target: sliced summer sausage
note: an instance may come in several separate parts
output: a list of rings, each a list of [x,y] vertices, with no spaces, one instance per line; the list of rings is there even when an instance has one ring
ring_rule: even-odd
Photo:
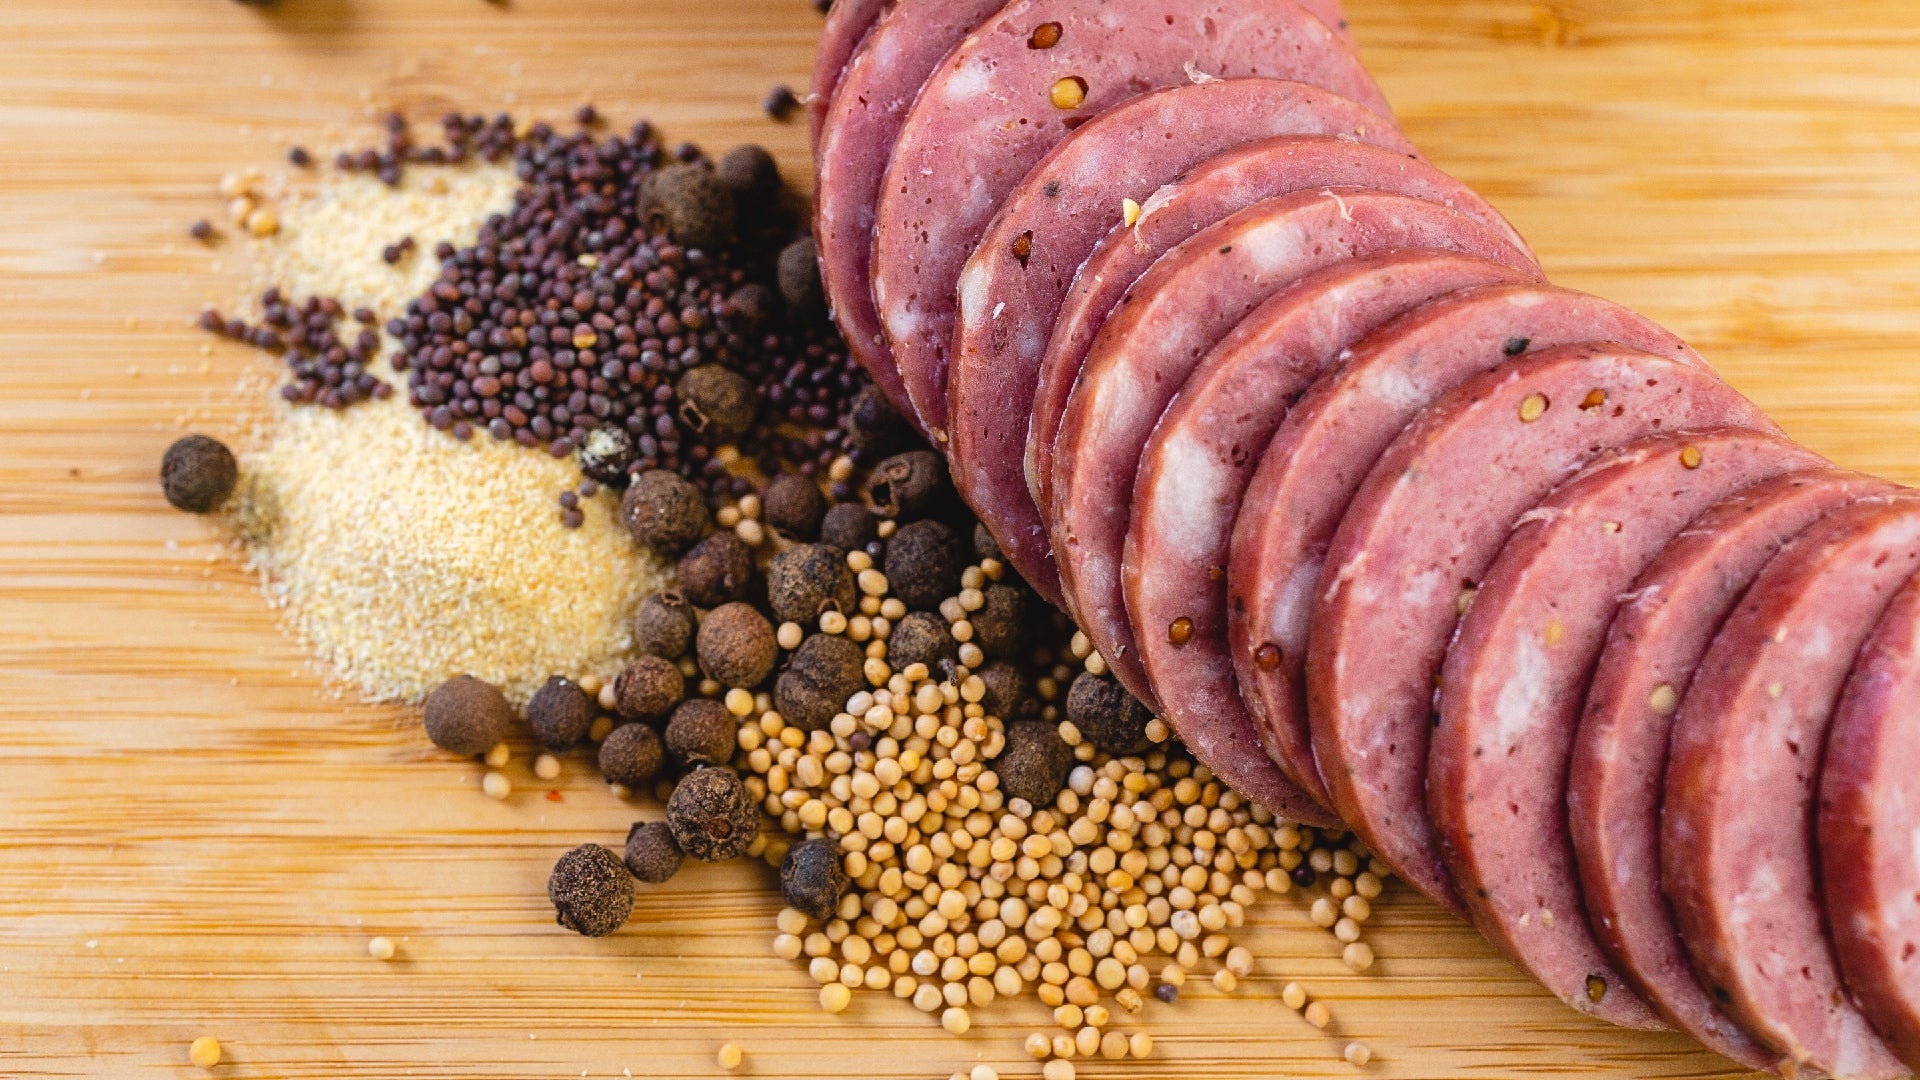
[[[1026,479],[1044,520],[1051,502],[1052,456],[1060,419],[1089,349],[1110,314],[1136,280],[1161,256],[1201,230],[1260,200],[1312,187],[1351,186],[1390,191],[1441,203],[1483,223],[1526,252],[1526,245],[1507,221],[1462,183],[1418,162],[1374,153],[1352,153],[1319,140],[1274,139],[1222,154],[1149,196],[1134,227],[1115,226],[1095,247],[1063,299],[1038,372],[1026,452]]]
[[[828,115],[828,104],[842,77],[842,73],[862,41],[880,17],[889,0],[835,0],[828,10],[816,51],[808,102],[810,134],[817,159],[823,129]]]
[[[815,138],[817,164],[814,227],[823,287],[830,309],[854,357],[904,417],[917,419],[882,329],[872,297],[870,270],[875,207],[893,148],[916,95],[941,60],[976,26],[1001,8],[1005,0],[899,0],[883,16],[846,65],[840,84],[844,89],[828,106],[824,129]]]
[[[1651,1019],[1641,1007],[1616,1013],[1617,999],[1636,996],[1588,928],[1567,829],[1565,804],[1569,757],[1585,691],[1620,596],[1682,528],[1721,499],[1760,481],[1826,464],[1820,457],[1779,437],[1738,429],[1662,433],[1598,457],[1523,516],[1472,593],[1441,670],[1438,725],[1433,729],[1427,772],[1427,804],[1444,861],[1478,930],[1539,982],[1576,1009],[1644,1027]],[[1580,400],[1547,405],[1601,413],[1615,407],[1602,389]]]
[[[1648,567],[1625,595],[1610,627],[1588,693],[1569,768],[1567,816],[1590,925],[1632,984],[1673,1026],[1744,1066],[1774,1069],[1783,1056],[1753,1039],[1725,1014],[1695,976],[1660,885],[1659,814],[1672,719],[1713,636],[1762,567],[1782,546],[1824,515],[1856,499],[1892,491],[1892,484],[1857,474],[1819,469],[1763,481],[1721,502],[1690,524]]]
[[[1920,566],[1920,495],[1904,493],[1860,500],[1825,517],[1789,544],[1764,568],[1716,635],[1676,716],[1662,806],[1662,880],[1695,970],[1746,1031],[1801,1066],[1852,1078],[1905,1077],[1906,1070],[1846,997],[1826,934],[1812,843],[1815,792],[1827,731],[1842,688],[1858,652],[1891,599]]]
[[[1844,977],[1856,1000],[1898,1056],[1911,1067],[1920,1064],[1920,860],[1916,860],[1914,831],[1920,820],[1920,704],[1920,579],[1909,583],[1894,600],[1861,654],[1836,712],[1821,777],[1818,835],[1829,924]]]
[[[1329,760],[1310,736],[1303,681],[1310,618],[1327,548],[1351,500],[1379,456],[1419,411],[1462,382],[1528,350],[1605,340],[1694,364],[1700,361],[1678,338],[1630,311],[1592,296],[1546,286],[1488,286],[1434,301],[1396,320],[1356,346],[1347,363],[1322,377],[1292,406],[1260,460],[1235,525],[1228,565],[1229,639],[1240,685],[1281,745],[1292,744],[1296,756],[1312,755],[1342,817],[1375,823],[1364,837],[1428,896],[1464,915],[1448,889],[1427,837],[1422,788],[1426,749],[1424,731],[1406,751],[1415,775],[1392,781],[1397,759],[1376,754],[1366,761]]]
[[[937,444],[946,441],[946,364],[954,330],[957,277],[1004,198],[1048,150],[1080,124],[1141,92],[1210,77],[1271,76],[1316,84],[1390,117],[1385,100],[1345,41],[1291,0],[1016,0],[973,32],[937,69],[914,103],[894,150],[877,211],[872,272],[874,300],[913,405]]]
[[[1007,198],[960,275],[958,323],[949,372],[950,455],[956,485],[1022,576],[1042,594],[1060,604],[1057,572],[1024,473],[1025,446],[1037,371],[1067,288],[1093,248],[1123,217],[1123,200],[1144,200],[1183,172],[1229,149],[1278,136],[1311,135],[1369,143],[1403,156],[1414,156],[1413,148],[1391,123],[1356,103],[1307,84],[1274,79],[1225,79],[1155,91],[1120,105],[1077,129],[1046,156]]]
[[[1350,346],[1382,324],[1439,295],[1484,284],[1525,281],[1528,273],[1468,255],[1412,248],[1345,262],[1301,279],[1255,309],[1202,360],[1159,420],[1140,461],[1121,571],[1127,609],[1135,626],[1184,626],[1177,646],[1164,634],[1142,633],[1139,642],[1144,669],[1166,716],[1195,741],[1211,742],[1198,733],[1212,728],[1240,744],[1234,753],[1259,754],[1263,748],[1285,775],[1326,809],[1325,789],[1311,761],[1286,758],[1240,700],[1227,648],[1225,571],[1229,540],[1247,482],[1292,399],[1325,368],[1339,363]]]

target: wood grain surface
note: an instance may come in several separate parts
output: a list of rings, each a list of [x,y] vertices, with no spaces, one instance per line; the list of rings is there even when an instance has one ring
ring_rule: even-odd
[[[429,751],[405,710],[348,705],[331,696],[202,522],[166,509],[153,479],[160,450],[186,426],[229,434],[244,403],[231,389],[253,358],[225,345],[206,357],[187,317],[244,289],[242,258],[186,240],[188,222],[221,214],[215,180],[234,166],[277,163],[288,147],[370,139],[377,110],[395,105],[425,119],[451,108],[558,116],[589,99],[619,122],[647,115],[678,138],[769,144],[794,175],[805,170],[804,123],[772,124],[758,109],[772,83],[803,84],[819,19],[806,0],[290,0],[266,11],[221,0],[7,0],[0,12],[0,1075],[184,1077],[192,1038],[219,1037],[230,1077],[515,1077],[712,1076],[720,1043],[741,1042],[748,1076],[936,1078],[986,1060],[1010,1076],[1036,1075],[1018,1040],[1044,1017],[1032,999],[986,1010],[968,1036],[953,1039],[903,1003],[866,995],[839,1018],[819,1014],[804,970],[771,959],[771,875],[747,866],[697,867],[643,898],[632,928],[611,940],[585,941],[553,927],[542,884],[555,855],[583,839],[617,843],[635,815],[571,761],[551,802],[518,753],[510,801],[482,798],[477,769]],[[1557,281],[1633,304],[1687,337],[1794,435],[1842,463],[1913,483],[1920,389],[1920,57],[1920,9],[1909,0],[1582,0],[1349,0],[1359,42],[1416,142],[1511,215]],[[1377,973],[1352,975],[1295,903],[1263,901],[1255,919],[1256,977],[1231,998],[1200,989],[1143,1015],[1160,1048],[1154,1063],[1083,1065],[1081,1076],[1348,1076],[1340,1046],[1366,1039],[1379,1077],[1726,1076],[1733,1070],[1678,1038],[1618,1032],[1574,1016],[1429,905],[1395,892],[1376,916]],[[1289,977],[1333,1004],[1334,1029],[1317,1033],[1276,1000]],[[395,962],[366,958],[371,934],[400,942]]]

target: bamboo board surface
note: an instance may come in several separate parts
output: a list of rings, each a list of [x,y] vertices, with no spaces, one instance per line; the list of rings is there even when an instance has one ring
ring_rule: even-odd
[[[0,10],[0,720],[0,1075],[183,1077],[191,1039],[218,1036],[232,1077],[714,1076],[714,1050],[729,1039],[747,1048],[746,1076],[936,1077],[986,1060],[1008,1076],[1037,1075],[1018,1043],[1044,1016],[1031,999],[982,1011],[968,1037],[953,1039],[902,1002],[865,994],[845,1016],[820,1015],[803,969],[771,959],[771,875],[743,865],[696,868],[644,898],[623,935],[591,943],[555,929],[541,888],[554,856],[586,838],[618,844],[631,817],[574,761],[549,801],[516,755],[517,794],[503,805],[478,794],[478,770],[429,751],[406,710],[345,704],[330,695],[202,523],[166,509],[153,478],[159,454],[185,423],[226,434],[239,408],[230,389],[252,358],[220,346],[205,369],[190,314],[245,287],[243,260],[187,241],[187,222],[221,215],[214,181],[232,167],[277,163],[287,146],[371,139],[375,110],[396,105],[425,120],[449,108],[560,116],[589,99],[619,123],[642,116],[712,147],[761,140],[804,176],[805,124],[773,125],[757,106],[775,81],[802,88],[819,19],[804,0],[284,0],[274,14],[218,0],[9,0]],[[1915,483],[1920,391],[1920,49],[1920,10],[1908,0],[1583,0],[1349,0],[1359,43],[1415,142],[1509,213],[1558,282],[1625,301],[1676,329],[1797,437],[1843,464]],[[1367,1040],[1378,1077],[1734,1075],[1678,1037],[1619,1032],[1574,1016],[1430,906],[1395,891],[1373,920],[1377,973],[1353,976],[1295,903],[1263,900],[1253,921],[1257,975],[1233,998],[1199,990],[1144,1015],[1160,1049],[1153,1064],[1083,1065],[1081,1076],[1255,1077],[1356,1074],[1337,1057],[1347,1038]],[[1333,1030],[1315,1032],[1276,1000],[1291,977],[1334,1006]],[[372,933],[400,941],[400,959],[381,965],[364,954]]]

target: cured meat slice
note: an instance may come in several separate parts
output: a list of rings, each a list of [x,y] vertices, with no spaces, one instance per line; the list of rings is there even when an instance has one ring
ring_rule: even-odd
[[[977,25],[1002,8],[1005,0],[897,0],[852,56],[827,112],[823,129],[815,137],[817,163],[814,226],[823,287],[830,309],[854,357],[903,416],[918,421],[887,343],[872,298],[870,270],[875,208],[893,148],[917,93],[942,59]]]
[[[1440,672],[1439,714],[1428,755],[1427,803],[1444,860],[1476,927],[1534,978],[1578,1010],[1608,1016],[1615,996],[1634,992],[1588,928],[1567,828],[1566,799],[1569,756],[1586,690],[1618,601],[1648,564],[1686,525],[1722,498],[1774,476],[1826,465],[1817,455],[1771,435],[1727,429],[1663,433],[1600,456],[1522,517],[1472,594]],[[1570,406],[1599,411],[1613,407],[1601,390]],[[1641,1027],[1645,1011],[1635,1008],[1632,1020]]]
[[[1060,419],[1086,356],[1102,326],[1129,288],[1158,258],[1202,229],[1260,200],[1313,187],[1354,186],[1390,191],[1444,204],[1492,228],[1524,252],[1528,248],[1508,222],[1465,185],[1418,162],[1364,154],[1338,156],[1315,140],[1274,139],[1222,154],[1154,193],[1144,202],[1140,218],[1132,228],[1116,225],[1091,253],[1063,299],[1038,372],[1027,444],[1027,483],[1044,519],[1051,502],[1052,456]],[[1336,165],[1348,172],[1328,172]]]
[[[1718,1052],[1750,1068],[1779,1068],[1783,1056],[1753,1039],[1725,1014],[1696,977],[1660,886],[1659,815],[1673,717],[1714,634],[1760,570],[1779,549],[1820,517],[1861,497],[1890,492],[1892,484],[1852,473],[1817,469],[1767,480],[1724,500],[1693,522],[1658,556],[1628,591],[1610,627],[1589,690],[1569,769],[1567,816],[1590,925],[1638,992],[1673,1025]]]
[[[1025,446],[1038,369],[1066,291],[1097,242],[1123,220],[1123,200],[1144,200],[1185,171],[1225,151],[1278,136],[1318,136],[1368,143],[1405,158],[1414,148],[1389,122],[1358,104],[1317,87],[1273,78],[1217,80],[1154,91],[1117,106],[1074,131],[1045,157],[1008,197],[960,275],[958,319],[948,386],[950,453],[954,482],[1024,579],[1058,605],[1062,601],[1044,527],[1024,476]],[[1328,183],[1346,183],[1352,178],[1329,175]]]
[[[1822,771],[1818,831],[1829,926],[1844,977],[1860,1007],[1906,1065],[1920,1064],[1920,864],[1915,858],[1914,831],[1920,820],[1920,686],[1920,581],[1914,581],[1896,597],[1861,654],[1835,714]]]
[[[1342,817],[1388,823],[1411,816],[1417,831],[1396,839],[1377,829],[1368,839],[1429,896],[1462,914],[1426,838],[1422,787],[1381,787],[1394,761],[1375,755],[1368,766],[1382,776],[1353,776],[1358,763],[1330,762],[1309,730],[1303,679],[1310,619],[1328,546],[1350,503],[1375,461],[1423,408],[1466,380],[1530,350],[1606,340],[1696,365],[1699,358],[1673,335],[1624,308],[1585,294],[1544,286],[1487,286],[1434,301],[1396,320],[1356,346],[1347,363],[1322,377],[1290,409],[1255,471],[1236,521],[1228,564],[1229,638],[1242,691],[1271,725],[1276,739],[1310,747]],[[1425,774],[1425,731],[1409,757],[1417,763],[1412,781]]]
[[[1662,807],[1662,880],[1695,970],[1741,1026],[1796,1065],[1854,1078],[1905,1077],[1906,1070],[1844,994],[1832,947],[1827,941],[1812,842],[1815,793],[1827,731],[1848,673],[1878,618],[1920,564],[1920,495],[1904,493],[1860,500],[1825,517],[1786,546],[1761,572],[1710,644],[1675,721]]]
[[[914,408],[938,445],[946,442],[946,365],[954,329],[958,275],[1004,198],[1045,154],[1076,126],[1145,91],[1211,77],[1271,76],[1315,84],[1388,116],[1387,103],[1350,48],[1319,20],[1290,0],[1016,0],[973,32],[935,71],[910,111],[889,165],[876,218],[872,274],[874,300]]]
[[[828,10],[816,50],[808,104],[810,135],[817,154],[828,112],[828,104],[842,77],[843,71],[864,38],[880,17],[889,0],[834,0]]]
[[[1133,495],[1132,481],[1147,439],[1170,399],[1208,350],[1255,306],[1300,277],[1344,260],[1412,246],[1459,251],[1519,268],[1531,268],[1530,258],[1479,223],[1436,203],[1357,189],[1302,191],[1260,203],[1204,231],[1163,258],[1138,284],[1132,299],[1108,324],[1081,374],[1063,421],[1056,455],[1055,500],[1049,523],[1069,610],[1118,678],[1143,701],[1158,701],[1138,656],[1121,589],[1120,565]],[[1250,754],[1200,738],[1207,730],[1181,730],[1182,716],[1166,717],[1197,757],[1247,796],[1276,812],[1294,816],[1322,813],[1262,754]],[[1239,724],[1246,749],[1257,747],[1250,724]],[[1143,633],[1179,636],[1169,627],[1147,627]]]
[[[1288,756],[1241,701],[1227,648],[1225,570],[1230,536],[1246,484],[1292,399],[1325,368],[1340,364],[1349,347],[1381,324],[1438,295],[1479,285],[1527,280],[1527,273],[1473,256],[1415,248],[1344,262],[1299,280],[1254,310],[1205,357],[1168,407],[1147,443],[1137,475],[1122,570],[1126,606],[1134,627],[1184,626],[1178,646],[1163,633],[1138,633],[1144,670],[1163,708],[1191,743],[1230,745],[1217,755],[1268,753],[1286,776],[1324,808],[1330,806],[1310,754]]]

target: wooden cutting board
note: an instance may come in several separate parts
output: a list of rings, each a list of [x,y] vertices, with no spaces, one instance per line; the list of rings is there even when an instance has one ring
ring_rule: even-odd
[[[572,762],[550,801],[516,756],[517,795],[502,805],[479,795],[477,770],[427,751],[408,712],[333,699],[201,522],[166,509],[153,481],[160,450],[186,426],[227,433],[240,405],[229,389],[253,358],[227,346],[205,358],[188,316],[243,289],[242,259],[186,240],[190,220],[221,215],[214,182],[229,168],[278,162],[288,145],[369,140],[376,111],[394,105],[427,120],[450,108],[560,116],[588,99],[621,123],[642,116],[713,147],[760,140],[797,176],[806,172],[804,125],[768,122],[758,104],[776,81],[802,88],[819,19],[805,0],[292,0],[266,11],[221,0],[9,0],[0,10],[0,780],[0,1073],[12,1076],[185,1076],[190,1039],[219,1037],[233,1077],[713,1076],[720,1043],[742,1043],[750,1076],[939,1077],[982,1061],[1031,1077],[1018,1040],[1045,1019],[1032,999],[984,1011],[969,1036],[953,1039],[903,1003],[865,996],[843,1017],[820,1015],[803,970],[771,959],[771,875],[742,865],[694,869],[645,897],[629,931],[595,943],[556,930],[541,891],[553,857],[582,839],[618,843],[633,816]],[[1920,10],[1908,0],[1585,0],[1350,0],[1359,43],[1416,143],[1498,203],[1531,239],[1556,281],[1635,305],[1688,338],[1797,437],[1848,466],[1919,481],[1920,311]],[[1432,907],[1396,892],[1375,918],[1376,974],[1354,976],[1294,903],[1263,902],[1247,939],[1262,960],[1234,997],[1198,990],[1144,1015],[1160,1049],[1151,1065],[1083,1065],[1082,1076],[1260,1077],[1359,1073],[1337,1058],[1347,1039],[1367,1040],[1378,1076],[1729,1076],[1729,1068],[1677,1037],[1623,1033],[1575,1017]],[[1317,1033],[1277,1002],[1290,978],[1333,1005],[1334,1028]],[[367,959],[370,934],[400,942],[395,962]]]

